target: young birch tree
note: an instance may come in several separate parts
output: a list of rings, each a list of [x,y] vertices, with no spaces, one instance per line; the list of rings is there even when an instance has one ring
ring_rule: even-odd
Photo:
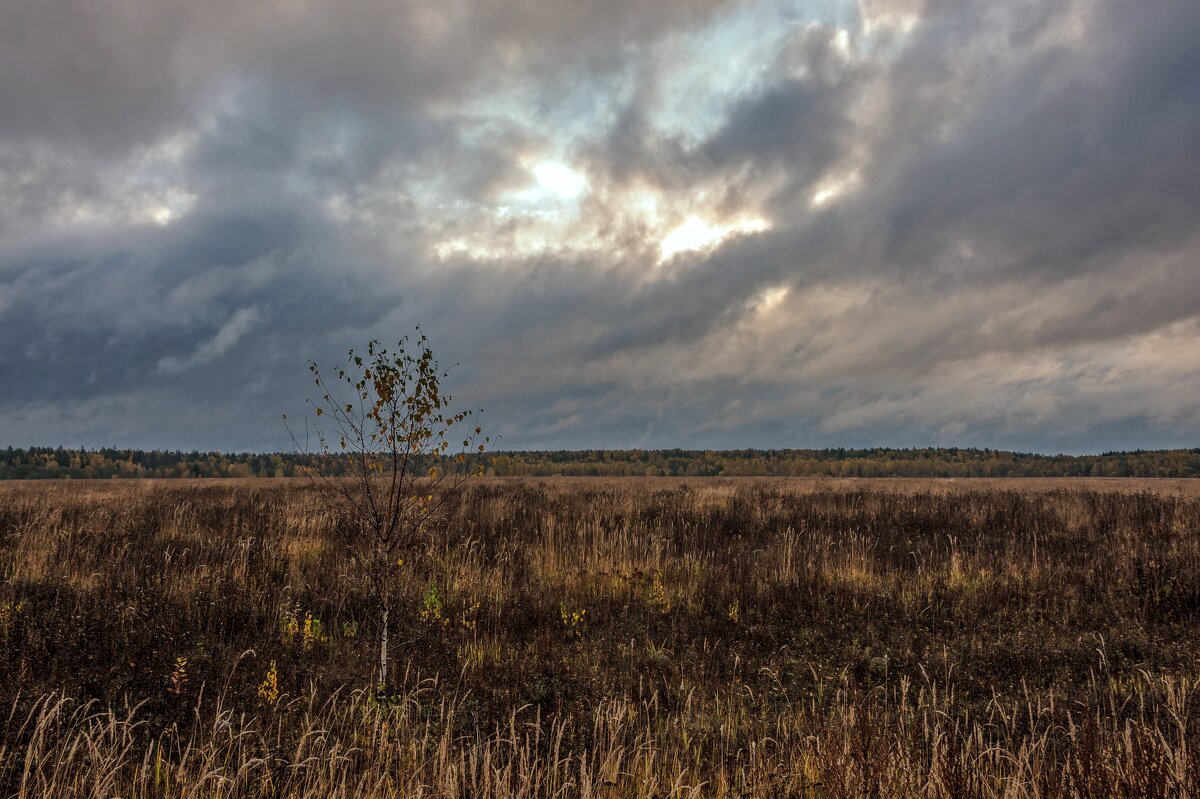
[[[375,339],[368,343],[365,355],[349,350],[347,367],[338,368],[327,378],[315,361],[308,364],[320,397],[308,400],[316,415],[306,420],[305,446],[288,427],[295,449],[306,459],[307,473],[335,509],[350,522],[351,534],[345,545],[356,566],[369,583],[379,608],[378,685],[386,689],[389,673],[389,633],[404,556],[443,526],[446,504],[477,470],[471,457],[483,452],[490,440],[473,421],[474,411],[450,411],[451,396],[442,392],[442,382],[449,374],[440,369],[425,335],[418,326],[415,341],[405,335],[392,352]]]

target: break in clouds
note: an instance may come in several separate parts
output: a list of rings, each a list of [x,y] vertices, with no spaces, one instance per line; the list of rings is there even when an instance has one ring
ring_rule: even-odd
[[[0,18],[0,443],[286,450],[280,412],[303,413],[308,357],[330,365],[373,336],[393,340],[420,321],[452,371],[455,398],[478,407],[504,447],[697,447],[951,444],[1063,451],[1196,445],[1200,420],[1200,7],[1194,0],[1031,2],[730,2],[719,0],[308,2],[3,1]]]

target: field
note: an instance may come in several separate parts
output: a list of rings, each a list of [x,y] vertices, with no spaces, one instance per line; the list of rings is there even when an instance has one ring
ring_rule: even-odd
[[[49,481],[0,485],[0,796],[37,797],[1047,797],[1182,797],[1200,794],[1200,480],[479,480],[454,501],[444,534],[404,559],[403,607],[392,633],[401,674],[386,696],[372,691],[376,610],[344,547],[346,526],[305,481]]]

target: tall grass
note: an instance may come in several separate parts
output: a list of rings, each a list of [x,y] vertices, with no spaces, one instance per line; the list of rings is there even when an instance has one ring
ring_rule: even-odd
[[[1036,491],[934,483],[490,481],[466,491],[454,507],[447,535],[405,561],[406,612],[394,634],[406,672],[384,697],[370,691],[374,610],[344,551],[345,526],[304,483],[20,484],[0,488],[0,795],[25,797],[626,797],[1180,797],[1200,794],[1198,683],[1200,668],[1200,500],[1192,496],[1060,487]],[[273,665],[279,696],[260,690]]]

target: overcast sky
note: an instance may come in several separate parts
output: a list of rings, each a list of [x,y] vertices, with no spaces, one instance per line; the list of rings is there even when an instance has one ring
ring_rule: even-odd
[[[1200,444],[1200,4],[1193,0],[731,2],[726,0],[377,0],[370,2],[203,0],[0,0],[0,443],[277,450],[289,447],[279,414],[303,414],[308,359],[331,365],[374,336],[393,341],[419,323],[428,331],[460,404],[479,407],[504,448],[958,445],[1074,452]]]

